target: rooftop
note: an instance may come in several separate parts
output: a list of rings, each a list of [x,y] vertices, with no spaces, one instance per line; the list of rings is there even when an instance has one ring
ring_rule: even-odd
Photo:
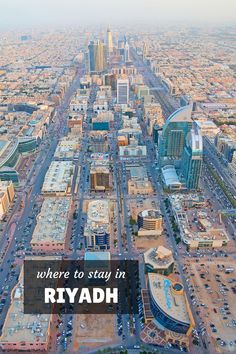
[[[161,212],[160,214],[160,210],[152,209],[147,209],[149,210],[144,210],[140,212],[140,216],[141,216],[147,219],[147,218],[150,219],[154,219],[162,217]]]
[[[46,242],[60,243],[64,243],[65,239],[68,222],[68,216],[70,209],[71,199],[67,197],[56,198],[58,197],[51,197],[45,199],[42,206],[41,211],[37,218],[37,223],[33,233],[31,243]]]
[[[5,320],[0,339],[0,345],[2,341],[3,342],[19,342],[23,341],[30,342],[47,342],[48,329],[50,325],[50,319],[51,315],[38,315],[24,314],[23,291],[23,270],[22,270],[19,277],[19,280],[16,286],[13,290],[11,296],[11,303]]]
[[[181,185],[181,183],[177,174],[174,166],[170,165],[167,165],[162,168],[162,173],[164,180],[166,186],[168,187],[174,185]]]
[[[147,263],[150,264],[154,269],[157,268],[165,268],[169,266],[170,264],[174,262],[173,256],[172,255],[172,251],[168,249],[163,246],[159,246],[158,248],[151,248],[144,253],[144,260],[147,265]]]
[[[210,208],[206,208],[206,204],[207,204],[201,196],[193,195],[188,195],[176,194],[169,197],[175,217],[178,221],[181,230],[182,236],[187,243],[191,241],[200,241],[219,240],[223,240],[227,241],[228,237],[224,227],[217,220],[218,216],[218,212],[213,210],[211,212]]]
[[[181,121],[188,122],[192,122],[191,114],[192,112],[192,106],[191,104],[183,107],[181,107],[171,114],[167,120],[166,123],[173,122],[183,122]]]
[[[98,224],[102,223],[102,224],[106,223],[107,225],[109,222],[109,201],[107,200],[97,200],[93,201],[90,201],[88,205],[88,222]]]
[[[176,282],[172,281],[171,279],[161,275],[157,274],[149,273],[148,276],[149,284],[151,293],[153,298],[159,307],[169,316],[178,321],[185,323],[190,324],[190,320],[187,308],[187,301],[185,296],[185,292],[182,293],[181,291],[183,288],[181,284],[180,285],[181,289],[174,289],[180,292],[176,295],[172,288]]]
[[[70,184],[74,169],[73,162],[69,161],[53,161],[50,166],[46,174],[43,185],[42,190],[43,193],[66,193]]]

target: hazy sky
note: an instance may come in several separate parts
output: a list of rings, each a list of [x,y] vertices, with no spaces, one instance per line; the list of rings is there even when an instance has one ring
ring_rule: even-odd
[[[82,25],[94,23],[97,24],[103,24],[146,23],[157,24],[180,22],[192,23],[196,24],[209,23],[231,24],[236,22],[236,0],[0,0],[0,26],[5,28],[14,26],[18,26],[57,25],[73,25],[75,24]]]

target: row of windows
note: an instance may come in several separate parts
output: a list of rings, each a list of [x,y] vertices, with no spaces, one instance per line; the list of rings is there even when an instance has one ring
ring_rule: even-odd
[[[161,324],[166,328],[172,331],[179,333],[185,334],[187,333],[190,326],[191,325],[187,324],[181,323],[176,320],[169,317],[161,310],[151,296],[151,309],[153,314],[157,321]]]

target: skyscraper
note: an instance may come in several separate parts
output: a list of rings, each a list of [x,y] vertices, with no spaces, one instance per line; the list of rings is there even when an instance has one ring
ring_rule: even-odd
[[[95,45],[94,41],[91,41],[88,46],[88,69],[90,72],[94,72],[95,70]]]
[[[91,41],[88,47],[89,51],[88,59],[89,63],[88,68],[89,66],[89,71],[92,73],[99,73],[105,71],[107,66],[106,49],[105,44],[99,40],[96,41],[98,42]]]
[[[111,31],[108,27],[107,31],[107,35],[106,42],[108,57],[109,56],[113,53],[113,40]]]
[[[192,105],[187,105],[189,106],[182,107],[170,115],[166,122],[160,135],[159,150],[159,160],[162,167],[166,164],[174,164],[181,159],[185,143],[185,139],[187,135],[191,130],[193,121],[191,120]]]
[[[191,189],[195,189],[199,188],[199,184],[201,172],[202,165],[203,151],[203,145],[202,136],[200,130],[195,125],[188,134],[187,136],[182,158],[181,174],[185,181],[187,188]]]
[[[129,100],[129,82],[128,78],[126,79],[118,79],[117,82],[117,103],[120,104],[127,104]]]
[[[125,62],[129,62],[130,60],[130,48],[128,42],[125,43],[124,54],[124,60]]]

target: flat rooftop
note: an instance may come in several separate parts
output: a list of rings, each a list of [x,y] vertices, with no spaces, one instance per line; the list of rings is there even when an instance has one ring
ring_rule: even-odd
[[[46,243],[50,242],[57,243],[64,243],[65,241],[66,234],[68,222],[68,216],[70,209],[71,203],[71,199],[67,197],[60,197],[62,198],[54,197],[49,197],[44,200],[40,213],[37,217],[37,223],[33,233],[31,243]]]
[[[218,211],[211,211],[210,207],[207,208],[202,196],[192,195],[188,195],[176,194],[169,197],[171,204],[183,233],[186,240],[204,241],[215,240],[228,240],[228,236],[224,227],[219,223],[218,218]],[[191,207],[186,206],[188,202],[192,203]]]
[[[160,210],[154,209],[146,209],[140,212],[140,216],[141,216],[147,219],[156,219],[162,217]]]
[[[79,149],[79,142],[77,138],[72,138],[64,137],[64,138],[60,140],[57,146],[56,150],[54,154],[54,157],[58,159],[72,159],[74,155]]]
[[[109,222],[109,201],[107,200],[97,200],[93,201],[90,201],[88,204],[88,210],[87,215],[88,219],[88,223],[103,224],[108,224]]]
[[[186,298],[185,297],[185,293],[175,295],[171,288],[172,288],[172,285],[177,284],[168,278],[158,274],[149,273],[148,278],[150,289],[152,296],[157,304],[162,310],[164,312],[169,316],[178,321],[185,323],[190,324],[190,320],[187,308]],[[180,283],[176,283],[181,287],[182,286]]]
[[[135,166],[133,167],[129,167],[128,169],[130,173],[130,178],[134,180],[141,180],[149,178],[147,176],[147,171],[145,167],[141,167]]]
[[[159,248],[151,248],[144,253],[144,258],[145,264],[150,264],[154,269],[157,268],[165,268],[167,267],[174,262],[173,256],[171,251],[162,246],[157,247]]]
[[[11,293],[11,304],[8,310],[6,318],[2,330],[2,334],[0,338],[0,345],[4,342],[9,342],[11,343],[24,341],[29,342],[43,342],[43,343],[47,341],[48,330],[50,325],[50,319],[51,315],[38,315],[24,314],[23,293],[23,270],[21,270],[18,283]]]
[[[104,165],[106,166],[101,165],[97,164],[99,165],[93,163],[91,166],[90,170],[90,174],[95,173],[104,173],[109,174],[109,170],[108,166]]]
[[[42,189],[42,193],[66,193],[70,184],[74,169],[73,162],[71,161],[53,161],[50,166],[46,174],[43,185]]]
[[[92,153],[90,157],[91,161],[98,162],[100,161],[103,165],[104,162],[108,162],[110,161],[110,157],[108,153]]]
[[[147,188],[148,190],[149,188],[150,192],[153,191],[152,183],[150,181],[134,180],[132,180],[132,179],[128,181],[128,186],[129,188],[133,187],[134,188],[141,193],[143,189],[145,192]]]

